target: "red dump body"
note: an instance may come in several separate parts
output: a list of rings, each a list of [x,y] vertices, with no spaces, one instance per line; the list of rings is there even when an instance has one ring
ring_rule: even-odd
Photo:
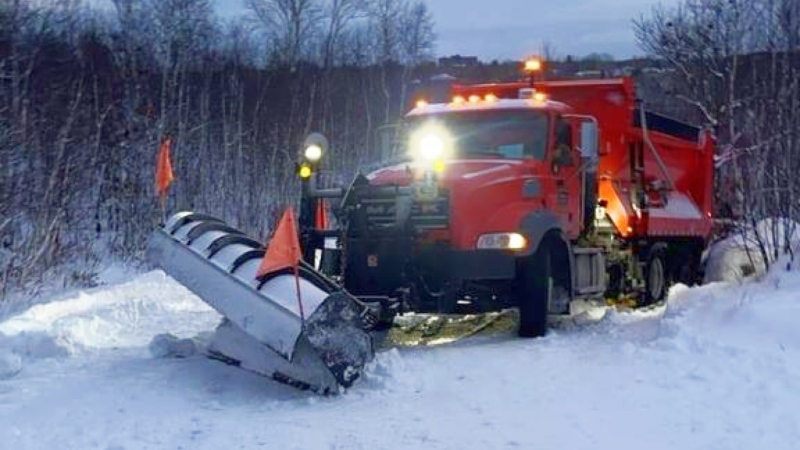
[[[627,238],[687,237],[707,239],[711,232],[714,140],[709,132],[653,113],[642,114],[637,100],[633,79],[627,77],[607,79],[546,81],[533,83],[536,91],[546,93],[549,99],[566,105],[570,114],[593,116],[599,124],[599,167],[597,172],[599,200],[606,205],[608,215],[620,234]],[[472,95],[484,96],[492,94],[500,98],[518,98],[520,89],[532,87],[529,82],[452,86],[453,94],[468,97]],[[646,122],[646,131],[640,124]]]

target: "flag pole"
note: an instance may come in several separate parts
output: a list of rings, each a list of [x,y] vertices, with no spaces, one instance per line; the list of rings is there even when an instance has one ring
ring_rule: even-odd
[[[166,224],[167,218],[166,208],[167,204],[167,199],[165,194],[159,195],[160,199],[160,205],[162,216],[162,220],[161,225],[162,225]]]
[[[296,289],[298,304],[299,311],[301,320],[301,326],[304,330],[305,326],[305,318],[302,300],[301,296],[299,270],[299,262],[294,267],[294,272]]]
[[[305,313],[302,300],[300,281],[300,266],[302,259],[301,248],[293,209],[289,206],[284,212],[276,228],[267,244],[263,259],[256,273],[256,279],[262,279],[268,274],[292,268],[295,279],[295,287],[297,298],[298,312],[303,327],[305,327]]]

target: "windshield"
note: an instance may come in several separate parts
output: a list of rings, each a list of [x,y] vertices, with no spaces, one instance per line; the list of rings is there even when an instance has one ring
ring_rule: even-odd
[[[544,160],[547,141],[547,116],[543,111],[527,110],[492,110],[490,111],[465,111],[427,116],[410,117],[407,122],[408,128],[411,133],[416,129],[434,124],[445,129],[452,138],[455,158],[483,157],[493,157],[517,159],[529,158]]]

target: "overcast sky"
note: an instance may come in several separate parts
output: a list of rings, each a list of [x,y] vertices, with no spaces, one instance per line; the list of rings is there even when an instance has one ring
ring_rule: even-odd
[[[643,53],[636,46],[631,23],[632,19],[650,11],[653,5],[676,6],[680,0],[424,0],[435,18],[437,35],[437,55],[475,55],[485,60],[498,59],[521,59],[539,49],[544,41],[549,42],[560,56],[595,53],[608,53],[618,58],[624,58]],[[215,0],[219,11],[227,15],[235,15],[244,11],[243,0]]]

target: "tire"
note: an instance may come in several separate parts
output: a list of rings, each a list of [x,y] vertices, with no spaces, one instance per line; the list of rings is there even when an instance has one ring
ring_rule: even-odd
[[[603,297],[609,299],[619,299],[624,291],[625,278],[625,269],[621,263],[615,263],[607,267],[607,280],[608,278],[607,289]]]
[[[545,335],[547,331],[547,320],[550,307],[555,295],[568,295],[568,291],[556,285],[555,270],[554,272],[556,258],[553,252],[553,246],[545,240],[536,252],[522,266],[522,286],[518,303],[520,313],[518,335],[525,338],[540,337]]]
[[[645,286],[645,290],[641,306],[647,306],[665,300],[667,296],[670,282],[670,271],[667,264],[666,251],[666,246],[662,245],[655,245],[649,251],[646,261],[644,274]]]
[[[702,250],[695,246],[686,246],[683,250],[673,255],[672,261],[672,265],[674,269],[672,280],[676,282],[691,286],[701,284],[702,280],[701,271],[701,264]]]

